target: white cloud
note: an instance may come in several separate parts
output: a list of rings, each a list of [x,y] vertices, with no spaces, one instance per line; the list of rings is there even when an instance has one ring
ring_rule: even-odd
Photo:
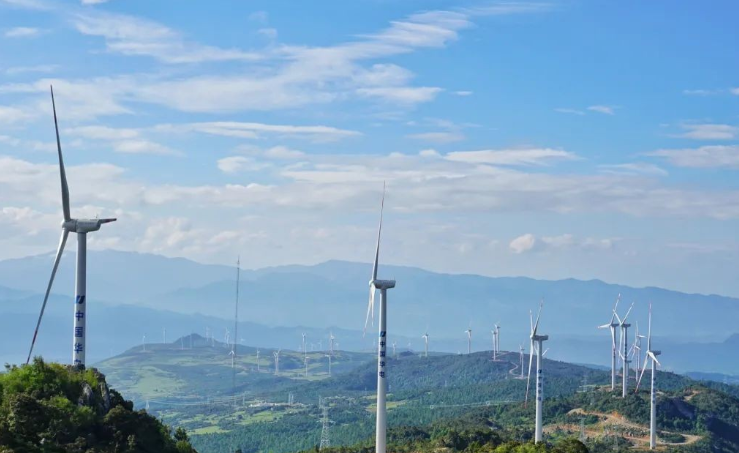
[[[465,97],[472,95],[474,93],[471,91],[462,90],[460,91],[455,91],[452,93],[458,96]]]
[[[16,107],[4,106],[0,105],[0,125],[7,124],[11,124],[20,122],[24,121],[33,117],[33,115],[26,110],[21,108]]]
[[[173,131],[196,132],[229,137],[254,139],[263,134],[281,137],[290,137],[304,139],[315,142],[331,142],[361,135],[360,132],[321,125],[304,126],[300,125],[286,125],[228,121],[229,122],[215,122],[193,123],[178,125],[164,125],[156,126],[155,130],[164,131],[175,130]]]
[[[644,162],[635,162],[631,163],[600,165],[597,167],[603,172],[617,174],[647,175],[656,176],[665,176],[669,173],[662,168],[656,165]]]
[[[720,92],[720,90],[695,89],[685,89],[687,90],[683,90],[683,94],[688,95],[702,96],[706,96],[716,94]]]
[[[81,137],[90,139],[103,140],[120,140],[138,138],[140,135],[139,131],[135,129],[125,128],[115,128],[104,126],[82,126],[78,127],[67,128],[63,129],[63,133],[68,135]]]
[[[603,105],[595,105],[587,107],[587,110],[596,112],[609,115],[615,115],[615,110],[614,112],[615,107],[611,106]]]
[[[678,137],[702,140],[728,140],[736,138],[739,134],[739,127],[723,124],[681,124],[681,128],[687,131]]]
[[[436,158],[441,157],[440,153],[433,149],[424,149],[419,152],[419,156],[426,157]]]
[[[461,141],[465,139],[464,135],[458,132],[430,132],[426,133],[411,134],[407,136],[409,138],[422,141],[434,143],[441,144],[451,143]]]
[[[731,87],[730,92],[735,95],[739,95],[739,88],[732,88]]]
[[[356,91],[360,96],[364,97],[381,99],[387,101],[403,104],[414,104],[428,102],[434,99],[441,89],[436,87],[378,87],[376,88],[361,88]]]
[[[648,153],[646,155],[664,158],[674,165],[679,167],[702,168],[722,168],[739,169],[739,145],[714,145],[710,146],[704,146],[697,148],[675,149],[663,149]]]
[[[512,240],[509,244],[509,248],[513,253],[518,254],[535,251],[539,252],[546,251],[553,251],[557,250],[561,251],[572,250],[590,251],[599,250],[611,250],[618,239],[616,238],[597,239],[589,237],[585,238],[578,238],[571,234],[564,234],[556,236],[546,236],[538,238],[532,234],[527,233]]]
[[[568,108],[556,108],[555,111],[561,113],[567,114],[580,115],[580,116],[585,115],[585,114],[586,113],[581,110],[574,109]]]
[[[545,165],[554,161],[565,161],[579,159],[576,155],[567,151],[549,148],[530,148],[528,149],[513,149],[493,150],[463,151],[451,152],[445,155],[447,159],[453,161],[471,163],[499,165]]]
[[[90,5],[106,3],[110,0],[81,0],[81,3],[86,5]]]
[[[156,22],[128,15],[97,12],[91,11],[74,15],[73,20],[75,26],[78,31],[86,35],[99,36],[105,39],[108,51],[126,55],[149,56],[166,63],[193,63],[211,61],[219,61],[240,60],[253,61],[260,58],[259,54],[233,49],[225,49],[188,42],[177,32]]]
[[[276,39],[278,35],[278,31],[274,28],[262,28],[258,30],[257,31],[258,34],[272,40]]]
[[[225,173],[235,173],[247,171],[256,171],[263,170],[271,165],[267,163],[259,162],[252,158],[241,156],[233,156],[220,159],[217,161],[217,165],[220,170]]]
[[[30,73],[48,73],[56,71],[59,67],[59,65],[49,64],[44,65],[26,66],[17,66],[8,68],[4,71],[8,75],[18,75]]]
[[[35,37],[42,33],[38,28],[26,27],[15,27],[5,31],[4,36],[7,38],[20,38]]]
[[[183,154],[161,144],[145,139],[135,139],[133,140],[123,140],[114,144],[113,148],[117,153],[136,154],[170,155],[179,156]]]
[[[284,146],[275,146],[264,151],[264,156],[269,158],[278,159],[295,159],[303,157],[306,154],[301,151],[292,149]]]
[[[514,239],[509,243],[509,247],[512,252],[518,254],[524,253],[531,250],[535,247],[536,243],[536,238],[531,234],[527,233]]]

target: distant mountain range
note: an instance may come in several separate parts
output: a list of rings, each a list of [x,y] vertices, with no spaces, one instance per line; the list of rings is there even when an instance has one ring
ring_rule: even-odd
[[[647,304],[653,302],[655,343],[662,350],[665,366],[672,370],[739,374],[738,332],[739,300],[723,296],[687,294],[658,288],[634,288],[597,281],[564,280],[547,281],[524,278],[496,278],[471,275],[439,274],[411,267],[380,266],[381,277],[397,279],[397,287],[389,292],[389,331],[401,348],[422,349],[422,333],[429,331],[432,350],[456,352],[466,349],[464,329],[473,328],[473,350],[490,349],[492,324],[501,323],[501,347],[517,352],[519,344],[528,345],[528,311],[536,308],[540,299],[545,299],[541,330],[550,335],[551,357],[579,363],[608,364],[610,335],[594,327],[609,322],[612,305],[620,292],[623,301],[619,311],[622,315],[633,301],[637,302],[630,320],[646,334]],[[88,293],[92,358],[101,359],[141,342],[143,335],[161,342],[165,326],[171,339],[194,331],[203,335],[207,326],[222,340],[226,328],[232,329],[236,270],[229,266],[201,264],[185,259],[125,252],[90,252],[88,260]],[[311,266],[286,266],[242,271],[240,338],[252,346],[297,348],[304,330],[316,341],[332,328],[343,349],[371,349],[374,334],[362,338],[370,270],[369,264],[331,261]],[[51,255],[0,261],[0,359],[15,362],[24,359],[51,266]],[[66,361],[74,278],[74,253],[68,253],[62,262],[42,330],[38,352]]]

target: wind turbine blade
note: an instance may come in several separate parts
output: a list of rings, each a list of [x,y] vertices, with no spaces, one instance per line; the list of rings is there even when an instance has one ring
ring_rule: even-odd
[[[613,312],[613,316],[615,316],[616,320],[617,320],[619,325],[622,324],[621,318],[620,318],[615,310]]]
[[[617,345],[616,344],[616,335],[615,328],[613,328],[611,329],[612,343],[612,348],[615,349],[616,349]]]
[[[648,327],[648,334],[647,338],[648,344],[647,350],[651,351],[651,334],[652,314],[652,305],[651,302],[649,306]]]
[[[544,301],[542,300],[540,303],[540,305],[537,316],[536,321],[534,325],[533,331],[535,335],[538,329],[539,321],[540,321],[540,317],[543,306]]]
[[[637,393],[639,389],[642,378],[646,370],[646,358],[645,360],[645,365],[642,369],[636,384],[635,393]]]
[[[635,303],[632,303],[624,318],[623,319],[623,323],[625,323],[629,315],[633,308],[634,304]]]
[[[55,103],[53,91],[53,87],[50,87],[51,93],[53,112],[56,135],[56,139],[58,151],[58,155],[60,170],[61,190],[64,221],[68,221],[71,219],[69,202],[69,193],[65,169],[63,161],[57,118],[55,107]]]
[[[35,329],[26,363],[29,364],[39,329],[45,309],[59,263],[65,246],[68,235],[67,229],[63,230],[53,266],[50,278],[45,294],[40,313]]]
[[[611,324],[610,322],[609,324],[607,324],[601,325],[596,328],[601,329],[609,328]]]
[[[530,389],[530,379],[533,362],[534,348],[534,342],[532,338],[530,345],[530,357],[528,371],[526,390],[525,399],[525,407],[527,404],[529,391]]]
[[[373,283],[370,287],[369,301],[367,311],[366,319],[364,328],[363,337],[366,335],[367,328],[371,320],[373,326],[374,320],[374,301],[376,289]]]
[[[375,259],[374,262],[372,276],[373,281],[377,279],[378,268],[379,254],[381,234],[384,207],[385,189],[385,183],[383,183],[383,194],[381,204],[381,213],[378,231]]]
[[[650,358],[652,358],[657,364],[661,366],[661,364],[655,355],[652,351],[648,351],[647,353]]]
[[[529,310],[530,318],[530,323],[531,335],[535,334],[534,333],[534,329],[533,316],[532,310]]]

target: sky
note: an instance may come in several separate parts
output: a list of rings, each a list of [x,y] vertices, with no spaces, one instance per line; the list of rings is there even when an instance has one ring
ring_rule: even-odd
[[[550,2],[514,2],[413,0],[152,2],[145,0],[0,0],[0,260],[52,252],[58,243],[61,207],[49,86],[54,86],[74,217],[118,217],[89,238],[89,247],[180,256],[207,263],[233,263],[239,254],[245,268],[316,263],[331,259],[371,262],[384,182],[387,186],[381,261],[445,272],[554,279],[575,278],[739,296],[739,179],[739,59],[733,57],[739,41],[737,2],[554,0]]]

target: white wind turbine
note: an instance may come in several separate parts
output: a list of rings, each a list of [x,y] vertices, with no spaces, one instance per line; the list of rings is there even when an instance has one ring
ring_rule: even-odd
[[[643,367],[642,368],[641,374],[637,382],[636,391],[638,391],[639,385],[646,369],[647,361],[651,358],[651,378],[650,401],[650,449],[654,449],[656,446],[656,366],[661,365],[657,358],[661,353],[661,351],[655,350],[652,349],[651,332],[652,308],[650,303],[649,310],[648,332],[647,339],[647,350]]]
[[[329,354],[333,355],[334,353],[334,345],[335,337],[334,337],[332,332],[330,332],[329,339]]]
[[[622,380],[622,397],[626,398],[628,389],[629,365],[630,361],[628,355],[628,329],[631,325],[626,323],[628,317],[633,308],[634,304],[633,302],[622,321],[616,311],[613,312],[621,328],[621,335],[622,351],[619,352],[623,363]]]
[[[260,351],[261,350],[257,349],[256,354],[256,360],[257,368],[257,372],[260,372]]]
[[[66,242],[69,232],[77,233],[76,292],[75,298],[72,363],[76,366],[85,367],[86,341],[86,273],[87,243],[87,233],[98,231],[103,224],[113,222],[116,218],[92,219],[75,219],[71,217],[68,187],[60,142],[59,131],[55,107],[53,88],[51,88],[51,95],[55,127],[61,185],[62,211],[63,209],[62,233],[39,316],[35,329],[26,363],[28,364],[32,355],[41,322],[56,273]]]
[[[471,354],[471,339],[472,331],[471,327],[464,331],[467,335],[468,339],[468,350],[467,355]]]
[[[392,343],[393,353],[393,357],[397,358],[396,347],[397,347],[397,343],[395,341]]]
[[[642,344],[641,340],[646,337],[639,334],[639,327],[638,322],[636,322],[635,333],[635,339],[631,349],[632,360],[634,360],[635,364],[634,371],[635,369],[635,382],[637,382],[639,378],[641,369]]]
[[[496,356],[500,351],[500,324],[496,324],[494,325],[495,329],[495,348]]]
[[[426,333],[421,337],[424,339],[425,343],[425,348],[424,355],[427,359],[428,355],[428,349],[429,339],[429,335],[430,334]]]
[[[374,308],[375,292],[379,288],[381,296],[379,312],[379,334],[378,357],[376,431],[376,440],[375,453],[386,453],[386,403],[387,383],[385,367],[386,363],[387,317],[387,290],[395,287],[396,283],[394,280],[378,280],[377,275],[378,271],[380,243],[383,215],[385,191],[383,186],[383,193],[381,205],[381,213],[378,231],[375,257],[373,266],[371,279],[369,283],[370,289],[369,300],[365,328],[365,333],[370,320],[374,321]]]
[[[142,339],[142,348],[145,353],[146,350],[146,335],[144,332]]]
[[[281,350],[278,350],[273,352],[274,357],[275,369],[275,375],[278,375],[279,371],[279,357]]]
[[[535,324],[533,318],[533,314],[530,310],[530,323],[531,327],[530,340],[530,356],[525,401],[527,404],[528,398],[531,372],[534,352],[537,357],[536,374],[536,396],[535,419],[535,443],[541,442],[543,438],[542,413],[543,393],[543,371],[542,367],[543,347],[543,342],[549,339],[548,335],[538,335],[538,329],[541,313],[543,306],[543,300],[540,305]]]
[[[611,391],[615,391],[616,382],[617,366],[616,362],[617,358],[617,350],[618,348],[616,342],[616,329],[620,325],[616,322],[616,312],[618,305],[620,301],[620,293],[617,298],[616,303],[613,309],[611,320],[606,324],[597,327],[600,329],[604,329],[609,328],[611,333],[612,343],[611,360],[612,364],[611,371]]]
[[[495,328],[491,330],[492,336],[492,343],[493,361],[497,361],[496,341],[497,334]]]
[[[306,342],[306,334],[304,333],[302,333],[302,348],[304,355],[307,355]]]

